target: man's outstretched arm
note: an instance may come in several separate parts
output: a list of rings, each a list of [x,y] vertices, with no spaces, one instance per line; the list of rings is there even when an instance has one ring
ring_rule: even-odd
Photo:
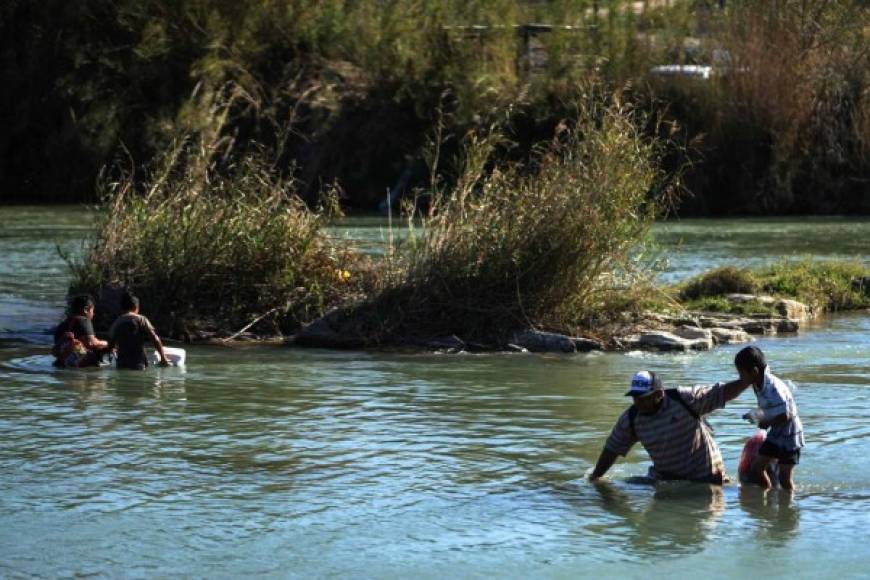
[[[724,384],[723,387],[724,402],[726,403],[736,398],[747,388],[751,385],[751,382],[744,383],[741,379],[737,379],[737,380]]]
[[[604,448],[601,453],[594,469],[592,473],[589,477],[590,480],[596,480],[604,475],[618,458],[618,454],[608,450],[607,448]]]

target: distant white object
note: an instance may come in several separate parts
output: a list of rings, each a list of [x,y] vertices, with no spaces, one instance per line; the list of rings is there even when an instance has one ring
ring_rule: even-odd
[[[650,73],[655,75],[666,76],[676,76],[700,78],[706,80],[712,75],[713,67],[706,65],[661,65],[650,68]]]
[[[185,366],[186,354],[185,349],[181,348],[164,347],[164,352],[168,361],[171,366]],[[155,350],[153,354],[153,361],[155,365],[159,365],[160,361],[159,353]]]

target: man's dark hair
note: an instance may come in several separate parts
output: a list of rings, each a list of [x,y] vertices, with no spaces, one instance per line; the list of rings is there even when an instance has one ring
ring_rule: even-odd
[[[761,350],[754,346],[748,346],[739,351],[735,357],[734,363],[737,368],[748,370],[755,368],[762,372],[767,365],[765,356]]]
[[[131,311],[135,309],[139,306],[139,299],[135,295],[130,292],[124,292],[120,298],[120,306],[122,310],[126,312]]]
[[[95,306],[93,298],[87,294],[74,296],[70,301],[69,310],[71,316],[83,316],[86,308]]]

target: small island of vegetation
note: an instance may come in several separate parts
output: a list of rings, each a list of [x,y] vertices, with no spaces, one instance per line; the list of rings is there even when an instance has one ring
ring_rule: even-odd
[[[866,212],[870,127],[867,38],[868,8],[862,2],[445,2],[248,2],[151,0],[143,2],[9,3],[0,10],[9,131],[2,135],[2,189],[29,200],[99,200],[99,223],[82,256],[70,258],[74,290],[94,293],[108,318],[119,289],[133,288],[162,334],[180,339],[231,338],[245,332],[318,344],[315,331],[329,331],[333,344],[348,346],[425,345],[449,336],[481,348],[507,348],[525,331],[550,331],[618,348],[654,314],[671,316],[670,327],[698,312],[791,317],[776,301],[799,300],[812,312],[867,308],[867,269],[859,264],[786,263],[756,272],[727,267],[674,288],[658,286],[637,259],[654,220],[677,215],[746,215]],[[326,232],[343,211],[374,211],[380,205],[410,234],[376,260]]]

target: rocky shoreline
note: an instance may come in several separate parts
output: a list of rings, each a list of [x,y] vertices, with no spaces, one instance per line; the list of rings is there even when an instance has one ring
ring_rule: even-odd
[[[792,300],[741,294],[732,294],[725,297],[734,304],[761,304],[770,311],[750,314],[732,314],[711,312],[687,311],[677,314],[646,313],[602,329],[597,337],[571,335],[531,328],[520,330],[514,333],[509,340],[492,343],[469,341],[455,335],[433,337],[428,339],[397,337],[383,346],[450,353],[471,352],[547,352],[570,353],[596,351],[624,351],[640,350],[678,352],[709,350],[719,345],[751,342],[758,336],[798,333],[803,324],[815,317],[815,313],[805,304]],[[300,347],[340,349],[364,349],[372,346],[337,311],[314,321],[288,340],[290,344]]]

